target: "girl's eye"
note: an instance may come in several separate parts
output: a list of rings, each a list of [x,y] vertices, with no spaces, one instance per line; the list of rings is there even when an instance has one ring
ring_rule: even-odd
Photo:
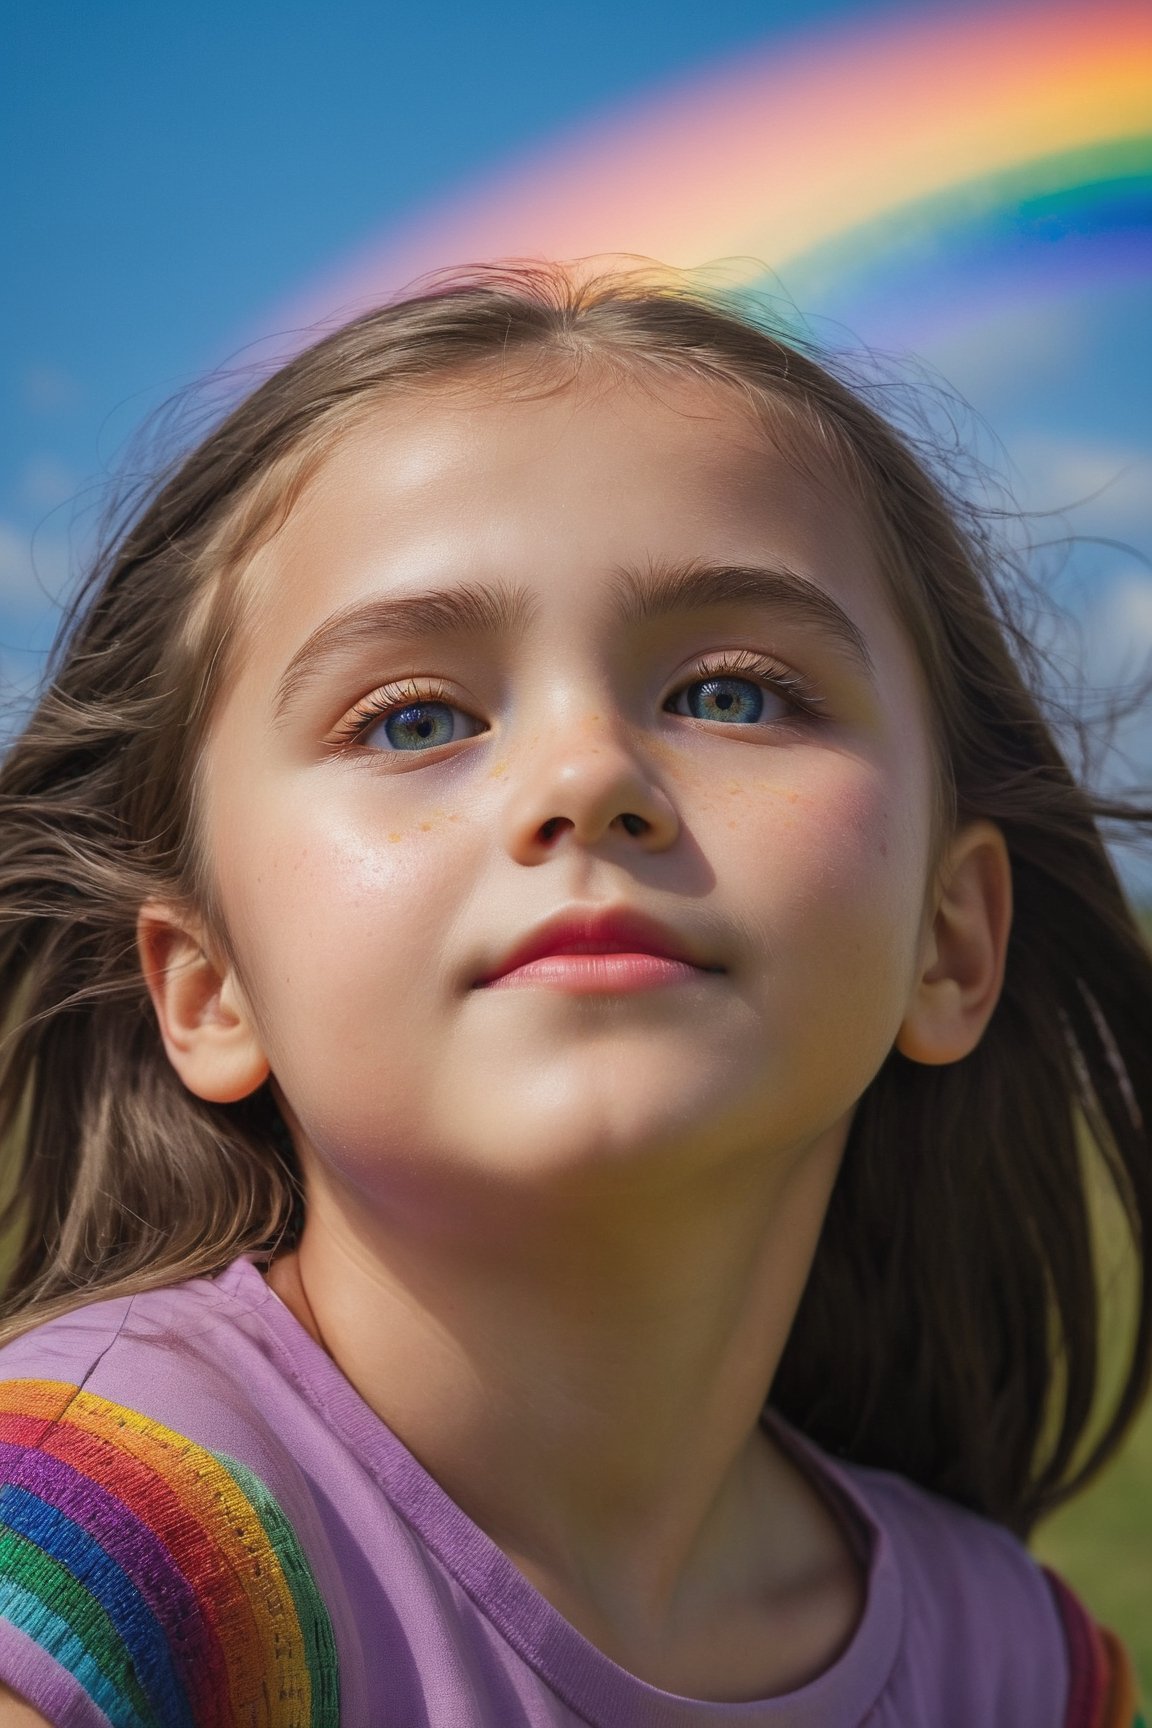
[[[769,660],[747,651],[716,665],[698,664],[696,679],[681,688],[669,701],[673,711],[699,719],[737,725],[753,725],[763,719],[778,720],[796,716],[796,712],[813,713],[822,699],[795,674]]]
[[[387,753],[419,753],[475,735],[484,729],[483,724],[444,698],[442,686],[423,693],[413,686],[391,686],[377,691],[354,710],[342,728],[338,743],[349,743]]]
[[[749,679],[713,676],[688,686],[679,695],[686,700],[688,713],[694,718],[752,725],[761,718],[766,693]],[[787,707],[782,698],[776,697],[781,709]]]
[[[460,738],[473,738],[482,728],[479,722],[449,702],[409,702],[406,707],[395,708],[361,733],[358,741],[372,750],[433,750],[438,745],[450,745]]]
[[[694,679],[674,694],[666,705],[672,711],[698,719],[744,726],[816,712],[823,699],[797,675],[775,662],[748,650],[714,664],[699,662]],[[440,683],[424,689],[414,682],[384,686],[360,703],[341,725],[332,743],[337,747],[354,746],[389,754],[418,754],[480,734],[486,725],[447,699],[448,689]]]

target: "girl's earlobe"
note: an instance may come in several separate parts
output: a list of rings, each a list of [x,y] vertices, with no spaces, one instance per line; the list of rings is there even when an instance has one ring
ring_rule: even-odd
[[[941,870],[942,887],[925,942],[923,965],[896,1040],[896,1048],[909,1059],[932,1065],[950,1064],[969,1054],[979,1044],[1002,990],[1012,913],[1011,861],[1002,832],[992,822],[981,820],[964,826],[954,837]]]
[[[188,914],[158,900],[142,906],[137,923],[137,943],[141,966],[170,1062],[190,1091],[209,1102],[232,1103],[249,1095],[263,1083],[271,1072],[234,968],[213,958],[201,927]]]

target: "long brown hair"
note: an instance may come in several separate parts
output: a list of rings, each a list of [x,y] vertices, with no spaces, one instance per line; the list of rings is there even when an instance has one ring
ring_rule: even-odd
[[[292,1239],[304,1203],[292,1147],[266,1087],[238,1106],[209,1105],[185,1091],[165,1057],[134,949],[135,916],[148,895],[182,899],[212,916],[210,873],[197,848],[197,761],[244,615],[243,564],[356,413],[404,392],[488,374],[504,388],[516,367],[561,379],[588,359],[632,375],[689,374],[735,387],[768,428],[784,422],[836,469],[869,515],[900,616],[932,691],[942,827],[981,816],[999,823],[1011,854],[1015,910],[1003,994],[979,1047],[951,1067],[921,1066],[892,1051],[860,1102],[805,1294],[770,1396],[774,1406],[832,1452],[898,1471],[1025,1534],[1039,1517],[1078,1489],[1117,1447],[1149,1384],[1152,1331],[1144,1252],[1152,1224],[1152,963],[1097,826],[1149,821],[1151,811],[1079,787],[1021,667],[1027,638],[1012,624],[996,554],[909,442],[796,341],[687,288],[634,277],[585,278],[544,266],[471,271],[353,321],[298,355],[254,390],[162,481],[92,569],[66,620],[39,703],[0,772],[0,1141],[6,1152],[8,1254],[5,1336],[87,1301],[215,1272],[236,1256]],[[1093,1193],[1104,1181],[1135,1249],[1137,1287],[1116,1385],[1101,1419],[1101,1274],[1093,1244]]]

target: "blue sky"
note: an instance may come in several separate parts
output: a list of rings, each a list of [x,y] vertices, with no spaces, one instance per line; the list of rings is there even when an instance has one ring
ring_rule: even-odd
[[[179,7],[154,0],[42,0],[7,9],[0,35],[4,267],[0,288],[0,699],[19,702],[37,673],[56,615],[43,590],[59,595],[84,547],[98,496],[129,435],[155,404],[227,359],[309,284],[422,209],[585,124],[714,63],[818,28],[831,35],[863,19],[899,15],[900,8],[826,0],[784,6],[775,0],[643,1],[564,8],[520,1],[404,8],[358,0],[236,0]],[[1140,279],[992,316],[924,356],[967,395],[1000,436],[1023,502],[1046,509],[1098,494],[1069,518],[1072,529],[1152,553],[1152,431],[1152,282]],[[1152,577],[1136,553],[1085,546],[1073,556],[1091,673],[1106,683],[1152,645]],[[1152,725],[1130,731],[1130,745],[1152,776]],[[920,0],[915,15],[957,8]]]
[[[8,70],[0,123],[6,162],[3,233],[9,263],[0,280],[6,401],[29,364],[67,374],[81,393],[68,434],[79,456],[94,421],[139,395],[146,400],[216,361],[273,305],[319,268],[471,176],[531,149],[533,143],[661,81],[808,19],[847,13],[847,5],[778,6],[759,0],[720,0],[710,6],[589,3],[574,11],[531,4],[398,7],[343,0],[326,5],[260,0],[180,7],[143,0],[37,0],[37,5],[10,9],[0,35]],[[36,435],[35,425],[6,412],[2,426],[4,474]]]

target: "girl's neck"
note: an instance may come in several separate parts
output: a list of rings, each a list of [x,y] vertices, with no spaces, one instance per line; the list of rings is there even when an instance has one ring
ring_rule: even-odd
[[[269,1268],[269,1283],[375,1410],[453,1498],[561,1612],[623,1665],[673,1677],[709,1626],[696,1666],[723,1631],[767,1604],[814,1604],[817,1647],[828,1661],[859,1615],[862,1580],[843,1530],[818,1493],[760,1424],[761,1411],[805,1284],[841,1151],[830,1137],[828,1146],[750,1185],[712,1180],[708,1195],[621,1197],[599,1217],[572,1211],[490,1242],[435,1239],[394,1232],[330,1190],[314,1184],[301,1248]]]

